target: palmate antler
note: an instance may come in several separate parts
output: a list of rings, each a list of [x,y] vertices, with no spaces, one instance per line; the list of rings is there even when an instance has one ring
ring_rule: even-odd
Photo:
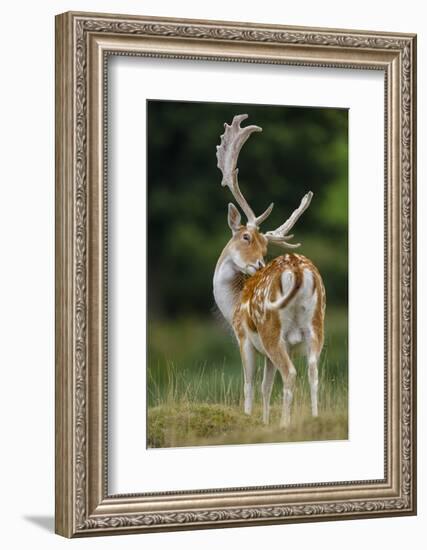
[[[221,142],[217,149],[216,157],[218,161],[217,165],[223,175],[222,186],[228,186],[237,202],[247,217],[248,225],[256,227],[260,225],[270,214],[273,208],[274,204],[272,203],[263,214],[257,217],[242,194],[239,187],[237,177],[238,173],[237,162],[240,151],[243,145],[253,132],[261,132],[263,128],[253,125],[241,128],[239,124],[249,116],[246,114],[241,114],[234,117],[231,125],[224,124],[225,131],[221,136]]]
[[[271,203],[264,213],[257,217],[242,194],[239,187],[237,177],[238,173],[237,162],[240,151],[242,147],[252,133],[262,131],[262,128],[255,125],[247,126],[243,128],[240,125],[242,121],[248,118],[247,114],[235,115],[231,124],[224,123],[225,130],[221,137],[221,142],[217,149],[216,157],[218,161],[217,166],[221,170],[223,177],[221,184],[229,187],[235,199],[247,217],[247,225],[257,227],[268,218],[275,203]],[[273,231],[268,231],[265,235],[269,242],[285,248],[295,248],[300,246],[300,243],[293,244],[288,242],[294,236],[288,234],[291,229],[302,214],[308,207],[314,194],[310,191],[303,198],[299,206],[285,223]]]

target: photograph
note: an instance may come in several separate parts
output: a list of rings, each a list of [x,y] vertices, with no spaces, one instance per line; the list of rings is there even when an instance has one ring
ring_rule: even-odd
[[[348,108],[200,102],[147,99],[147,153],[147,448],[158,448],[340,440],[348,440]]]

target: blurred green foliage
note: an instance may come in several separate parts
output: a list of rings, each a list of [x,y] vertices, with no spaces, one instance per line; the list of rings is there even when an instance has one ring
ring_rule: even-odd
[[[265,231],[279,226],[298,205],[303,195],[310,189],[314,192],[313,202],[295,227],[295,240],[303,243],[298,251],[309,257],[318,267],[324,279],[328,303],[345,308],[347,304],[348,142],[348,111],[343,109],[161,101],[147,103],[148,135],[148,302],[150,320],[188,316],[209,317],[213,306],[212,279],[217,259],[230,236],[227,220],[227,203],[233,201],[230,191],[220,186],[221,174],[216,165],[216,147],[225,122],[230,123],[235,114],[246,113],[250,116],[243,124],[255,124],[264,128],[262,133],[253,135],[243,147],[238,162],[240,188],[257,214],[263,211],[271,201],[275,203],[273,213],[264,224]],[[282,250],[271,247],[270,255],[279,255]]]

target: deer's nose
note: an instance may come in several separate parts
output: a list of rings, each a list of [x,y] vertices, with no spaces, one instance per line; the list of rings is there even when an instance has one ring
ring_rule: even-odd
[[[261,268],[265,267],[265,264],[263,260],[258,260],[257,263],[257,269],[261,269]]]

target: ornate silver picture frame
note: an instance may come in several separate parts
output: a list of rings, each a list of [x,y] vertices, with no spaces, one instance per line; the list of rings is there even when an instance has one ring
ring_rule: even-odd
[[[273,26],[231,22],[203,21],[69,12],[56,17],[56,510],[56,533],[69,537],[238,526],[407,515],[416,514],[416,214],[416,36],[410,34]],[[382,71],[384,75],[385,283],[384,448],[384,478],[378,479],[206,489],[110,495],[108,488],[107,302],[106,277],[107,264],[106,219],[108,57],[129,56],[198,60],[202,63],[223,62],[261,64]]]

